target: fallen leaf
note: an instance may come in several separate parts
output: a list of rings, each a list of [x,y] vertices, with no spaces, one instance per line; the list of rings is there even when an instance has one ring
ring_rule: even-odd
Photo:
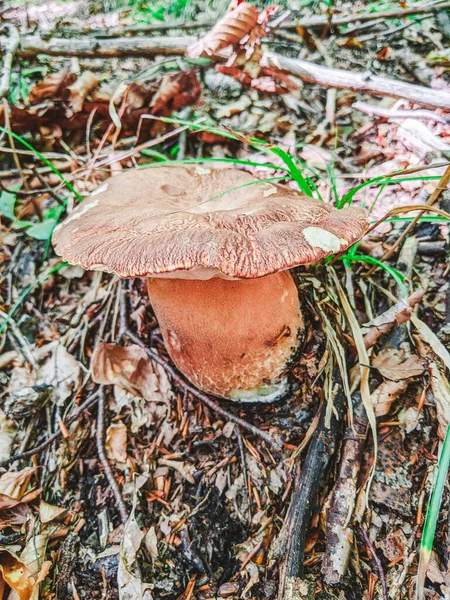
[[[20,600],[30,600],[33,592],[34,580],[30,571],[22,561],[17,556],[6,549],[2,548],[0,551],[0,592],[6,583],[17,595]]]
[[[398,381],[418,376],[422,374],[425,369],[419,357],[414,354],[407,355],[404,349],[398,349],[388,348],[383,350],[376,356],[372,358],[372,364],[380,373],[383,377],[392,381]]]
[[[39,507],[39,514],[41,523],[45,524],[54,521],[59,521],[64,519],[68,514],[68,510],[57,506],[52,505],[42,500],[41,501]]]
[[[300,157],[305,161],[308,166],[324,171],[326,171],[328,166],[332,164],[333,158],[331,152],[324,148],[319,147],[311,145],[305,145],[303,149],[301,150]]]
[[[14,424],[10,419],[8,419],[4,412],[0,408],[0,462],[4,461],[10,457],[12,444],[14,440],[15,429]]]
[[[158,558],[158,540],[155,527],[151,526],[145,535],[144,539],[144,543],[147,550],[152,558]]]
[[[118,571],[117,576],[119,596],[119,600],[134,600],[138,599],[147,600],[152,600],[153,598],[148,584],[142,582],[141,576],[136,568],[137,564],[137,560],[136,556],[145,534],[140,530],[135,518],[134,507],[131,515],[125,525],[122,542],[120,547]]]
[[[93,91],[98,84],[97,76],[92,71],[85,71],[76,81],[67,87],[65,95],[67,96],[67,101],[70,108],[70,112],[69,116],[82,111],[84,101],[91,91]]]
[[[149,401],[167,403],[171,394],[171,385],[163,368],[153,363],[148,357],[143,348],[136,345],[132,345],[125,347],[115,344],[99,343],[92,356],[91,365],[92,377],[96,383],[107,384],[117,384],[134,395],[142,397]]]
[[[211,56],[230,45],[238,44],[258,23],[258,10],[254,5],[247,2],[238,3],[239,1],[233,0],[229,6],[227,12],[205,36],[188,48],[187,53],[189,57]]]
[[[35,104],[46,99],[52,100],[56,98],[60,98],[62,93],[67,89],[67,87],[75,82],[77,78],[75,74],[69,71],[63,71],[55,73],[51,73],[33,87],[29,93],[29,100],[30,104]]]
[[[118,423],[114,423],[109,426],[106,433],[106,437],[105,448],[108,459],[116,463],[125,463],[127,460],[127,454],[126,450],[127,446],[127,429],[124,423],[120,421]]]
[[[159,88],[152,100],[151,105],[151,113],[154,115],[165,116],[169,116],[175,111],[179,110],[184,107],[194,104],[199,98],[201,94],[201,88],[196,73],[195,69],[189,69],[191,70],[174,73],[167,73],[163,78]]]
[[[71,396],[78,386],[80,381],[81,371],[80,363],[71,355],[63,345],[58,344],[39,372],[38,383],[50,386],[54,389],[55,395],[55,402],[60,405]]]
[[[37,467],[26,467],[20,471],[14,472],[9,471],[3,474],[0,478],[0,489],[3,495],[13,499],[21,500],[25,494],[27,488],[33,474],[37,471]]]

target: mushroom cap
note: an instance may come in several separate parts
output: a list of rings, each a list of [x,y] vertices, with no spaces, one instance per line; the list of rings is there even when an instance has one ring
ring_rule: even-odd
[[[262,182],[246,172],[235,169],[220,169],[199,167],[164,166],[144,169],[131,169],[106,181],[60,225],[54,230],[53,241],[56,252],[70,263],[91,270],[100,270],[117,274],[121,277],[156,276],[192,279],[207,279],[216,276],[234,279],[256,278],[304,264],[315,262],[331,254],[343,251],[363,236],[369,226],[363,209],[350,207],[339,210],[324,202],[311,198],[288,187],[270,182]]]

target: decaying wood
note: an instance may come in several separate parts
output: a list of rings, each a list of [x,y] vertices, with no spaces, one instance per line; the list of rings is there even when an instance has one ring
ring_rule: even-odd
[[[88,37],[77,39],[54,38],[46,39],[33,35],[21,37],[17,52],[18,56],[29,58],[41,54],[56,56],[74,56],[82,58],[109,58],[129,56],[152,57],[158,55],[183,55],[188,45],[196,41],[196,37],[160,37],[148,38],[144,37],[132,38],[93,39]],[[9,39],[3,35],[0,39],[0,54],[6,51]]]
[[[403,98],[415,103],[430,107],[450,109],[450,93],[400,81],[389,78],[368,73],[361,73],[323,66],[307,61],[285,57],[268,51],[265,56],[270,66],[275,67],[298,77],[304,81],[320,85],[325,87],[351,90],[356,92],[370,94],[376,96],[388,96],[396,98]]]
[[[7,93],[9,89],[11,70],[14,56],[19,46],[20,38],[18,31],[13,25],[8,25],[10,32],[9,41],[4,51],[4,61],[2,70],[2,74],[0,82],[0,98],[3,98]]]
[[[341,385],[336,384],[333,404],[334,410],[331,416],[329,428],[326,426],[327,404],[323,404],[318,425],[314,433],[305,459],[301,469],[297,471],[292,498],[281,532],[272,550],[272,555],[280,561],[280,579],[278,595],[279,600],[289,599],[289,594],[296,579],[302,578],[306,538],[310,522],[316,503],[324,474],[334,453],[338,439],[340,438],[345,420],[346,398]],[[334,381],[340,381],[339,369],[334,369]]]
[[[387,96],[405,99],[428,107],[450,109],[450,93],[367,73],[356,72],[333,68],[294,58],[288,58],[272,52],[265,52],[262,62],[295,76],[304,81],[330,88],[345,89],[377,96]],[[183,55],[188,47],[195,42],[196,38],[187,36],[183,37],[123,38],[100,40],[86,38],[76,40],[72,39],[52,38],[46,41],[37,36],[23,36],[16,54],[27,58],[40,54],[47,54],[55,56],[70,56],[100,58],[108,58],[130,56],[153,57],[159,55]],[[0,52],[4,52],[8,43],[8,38],[0,37]]]
[[[357,494],[358,474],[360,470],[361,461],[366,441],[367,417],[359,394],[355,394],[353,407],[354,411],[353,419],[354,427],[348,427],[345,434],[338,477],[332,493],[330,510],[327,511],[326,526],[326,551],[322,565],[322,571],[325,581],[330,584],[338,584],[347,570],[354,537],[354,532],[349,522],[354,506]]]

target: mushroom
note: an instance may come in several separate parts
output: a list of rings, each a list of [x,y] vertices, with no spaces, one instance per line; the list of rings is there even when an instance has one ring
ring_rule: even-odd
[[[364,211],[354,206],[340,210],[282,185],[259,181],[246,172],[234,169],[213,169],[201,167],[163,166],[154,168],[129,170],[106,181],[54,231],[53,240],[56,252],[70,263],[91,270],[103,270],[123,278],[147,277],[149,296],[169,354],[179,370],[200,389],[220,397],[241,401],[274,401],[288,393],[287,366],[298,350],[304,329],[297,288],[289,269],[298,265],[312,263],[333,253],[342,252],[363,236],[368,226]]]

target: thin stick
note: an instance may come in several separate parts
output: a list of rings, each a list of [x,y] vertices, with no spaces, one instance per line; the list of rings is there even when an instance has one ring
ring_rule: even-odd
[[[96,438],[97,452],[105,474],[106,478],[113,493],[120,513],[121,518],[123,525],[128,521],[128,513],[116,480],[113,473],[105,452],[104,445],[104,423],[105,401],[105,394],[104,387],[101,385],[99,392],[98,410],[97,423]]]
[[[0,462],[0,468],[6,468],[12,463],[17,460],[24,460],[42,452],[62,435],[62,430],[58,429],[55,433],[48,437],[44,442],[27,451],[16,454]],[[73,415],[65,420],[66,426],[72,424],[79,416],[82,412],[95,404],[98,399],[99,393],[97,390],[85,400],[75,411]]]
[[[0,98],[3,98],[8,93],[10,86],[11,71],[14,57],[19,46],[20,38],[17,28],[10,24],[6,25],[10,32],[10,35],[4,52],[3,71],[0,82]]]
[[[388,600],[386,581],[384,571],[380,560],[371,541],[365,528],[361,527],[361,532],[365,542],[368,547],[373,558],[379,575],[382,587],[382,592],[383,600]]]
[[[127,328],[126,335],[136,344],[143,348],[149,357],[163,367],[169,375],[179,386],[209,407],[212,411],[233,422],[239,426],[265,441],[271,447],[279,453],[282,449],[282,445],[271,436],[264,431],[229,412],[220,406],[205,394],[201,392],[186,380],[164,359],[154,350],[147,348],[140,338]]]
[[[391,247],[383,256],[381,260],[385,261],[391,256],[404,240],[426,211],[423,210],[415,217]],[[450,179],[450,165],[449,165],[439,181],[436,187],[426,203],[427,206],[432,206],[436,201],[444,189],[445,190]],[[372,271],[376,269],[372,269]]]
[[[274,22],[270,23],[271,27],[294,30],[298,27],[316,28],[328,26],[335,26],[344,25],[355,22],[365,22],[396,18],[405,18],[412,15],[438,11],[450,7],[450,2],[433,2],[413,7],[382,12],[353,13],[344,15],[334,16],[322,15],[302,18],[294,21],[285,22],[280,26]],[[68,28],[63,30],[63,34],[79,36],[83,34],[89,34],[103,36],[115,35],[120,36],[131,33],[148,33],[180,29],[190,29],[211,28],[216,22],[209,20],[186,22],[179,21],[146,25],[135,25],[125,28],[93,29],[82,31]]]

